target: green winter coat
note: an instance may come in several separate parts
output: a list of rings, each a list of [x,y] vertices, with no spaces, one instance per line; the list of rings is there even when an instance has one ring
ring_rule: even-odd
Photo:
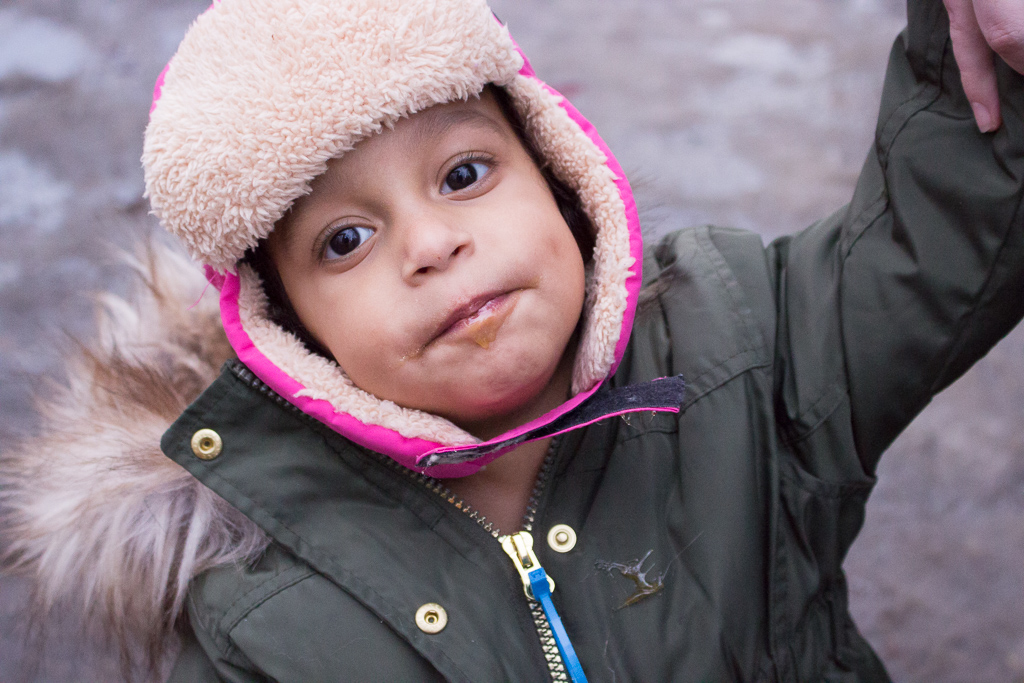
[[[1020,78],[1000,65],[1004,125],[995,135],[978,134],[960,86],[941,2],[920,2],[911,6],[910,28],[898,39],[891,57],[874,147],[849,206],[805,231],[763,247],[758,235],[706,227],[674,233],[648,252],[644,270],[649,282],[625,358],[611,384],[621,386],[681,373],[688,385],[680,413],[609,419],[563,437],[540,486],[533,526],[538,557],[557,585],[553,597],[590,681],[884,681],[888,675],[850,619],[841,562],[861,526],[876,463],[883,450],[932,397],[986,352],[1024,314],[1024,221],[1020,206],[1024,173],[1024,96]],[[176,681],[545,681],[550,674],[519,576],[497,540],[428,481],[360,448],[289,406],[238,364],[230,366],[164,436],[164,451],[264,529],[275,541],[256,566],[218,568],[195,580],[187,611],[193,630],[171,678]],[[189,441],[198,429],[213,429],[223,438],[223,453],[208,462],[195,457]],[[632,601],[637,584],[602,562],[630,563],[644,557],[645,580],[661,589]],[[449,623],[432,635],[416,627],[415,613],[426,602],[442,605]],[[569,524],[580,539],[572,551],[557,554],[544,539],[554,524]]]

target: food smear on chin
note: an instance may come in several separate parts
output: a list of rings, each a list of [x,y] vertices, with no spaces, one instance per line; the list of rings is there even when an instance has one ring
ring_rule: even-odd
[[[514,309],[518,298],[518,291],[501,301],[491,301],[471,316],[465,320],[465,332],[470,339],[486,351],[496,339],[499,330]]]
[[[468,332],[473,341],[485,350],[496,340],[498,330],[504,321],[504,319],[497,316],[491,316],[470,324]]]

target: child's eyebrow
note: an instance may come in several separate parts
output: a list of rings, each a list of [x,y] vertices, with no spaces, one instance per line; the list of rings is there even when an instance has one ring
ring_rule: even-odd
[[[512,132],[489,116],[474,109],[463,109],[443,109],[425,110],[420,114],[423,118],[415,133],[418,142],[440,138],[450,133],[452,129],[463,125],[487,129],[507,138]]]
[[[457,126],[468,126],[485,129],[508,139],[516,139],[509,126],[503,126],[493,118],[474,109],[461,109],[438,108],[424,110],[416,115],[421,117],[414,132],[415,142],[421,144],[433,139],[439,139],[448,134]],[[296,232],[288,222],[290,210],[282,218],[282,222],[276,229],[280,234],[281,243],[286,250],[291,248]]]

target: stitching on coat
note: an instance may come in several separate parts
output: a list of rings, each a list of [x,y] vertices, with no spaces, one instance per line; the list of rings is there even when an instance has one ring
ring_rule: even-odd
[[[883,188],[879,191],[878,196],[855,217],[848,229],[844,231],[843,242],[848,242],[844,248],[840,257],[840,266],[844,265],[855,245],[866,232],[883,216],[888,205],[888,195],[885,186],[883,169]]]
[[[718,382],[709,386],[705,389],[692,392],[689,399],[685,400],[681,406],[681,410],[688,408],[702,398],[734,379],[752,370],[764,367],[768,367],[770,363],[759,362],[756,357],[746,365],[731,373]],[[748,354],[756,353],[756,349],[745,349],[731,356],[698,375],[687,384],[691,386],[729,363],[735,359]]]
[[[951,41],[948,35],[948,26],[945,31],[937,30],[935,24],[941,23],[946,15],[944,11],[935,11],[932,15],[932,23],[926,28],[930,39],[924,54],[924,77],[931,81],[923,83],[918,91],[914,93],[894,108],[890,116],[876,127],[876,138],[878,142],[879,164],[884,170],[887,165],[889,151],[895,139],[915,113],[931,105],[941,96],[942,72],[945,54]],[[909,51],[904,51],[911,73],[916,71],[910,60]],[[927,100],[914,111],[906,111],[914,108],[914,104],[917,99]],[[908,50],[910,37],[909,29],[905,34]],[[898,118],[905,116],[904,120],[897,124]]]
[[[760,367],[767,367],[772,364],[770,360],[760,358],[762,352],[766,351],[766,345],[759,328],[749,319],[752,314],[745,301],[737,299],[738,293],[734,290],[741,287],[735,279],[727,279],[722,271],[732,272],[728,265],[721,256],[710,237],[711,226],[704,225],[693,231],[694,243],[704,256],[706,263],[712,274],[721,284],[732,305],[729,310],[738,320],[739,326],[743,329],[746,342],[738,351],[688,380],[688,387],[693,387],[706,377],[712,375],[738,358],[748,354],[754,356],[748,364],[729,373],[718,382],[704,389],[697,389],[680,406],[681,410],[687,409],[702,397],[717,389],[733,379],[753,369]],[[658,296],[659,305],[664,312],[665,307]],[[716,262],[716,254],[721,263]],[[669,266],[675,265],[676,260]]]
[[[745,298],[741,297],[742,287],[735,277],[727,278],[726,274],[733,275],[733,272],[712,239],[710,226],[705,226],[700,230],[694,233],[695,241],[700,249],[704,252],[717,277],[722,284],[723,288],[733,305],[731,310],[739,320],[748,341],[747,349],[752,351],[767,350],[767,343],[758,325],[753,320],[753,311],[747,303]],[[771,363],[767,360],[766,365]]]
[[[802,491],[809,494],[815,498],[841,501],[853,494],[868,492],[875,486],[875,480],[854,480],[843,482],[838,482],[822,479],[809,472],[791,459],[787,457],[780,459],[780,480],[785,480]]]
[[[218,625],[229,637],[231,632],[248,614],[271,598],[288,588],[316,574],[312,568],[304,564],[290,567],[261,582],[235,600],[228,609],[224,611]],[[283,581],[284,582],[243,609],[239,610],[237,615],[232,615],[238,606],[256,593],[266,588],[268,583]],[[298,574],[290,578],[288,574]]]
[[[1007,245],[1013,233],[1013,226],[1020,224],[1024,217],[1024,204],[1022,199],[1018,199],[1017,206],[1012,215],[1008,225],[1004,228],[1003,235],[999,248],[985,279],[976,296],[969,311],[962,317],[950,339],[950,343],[946,350],[946,357],[941,370],[937,375],[935,381],[929,389],[934,394],[935,389],[946,377],[947,372],[954,359],[954,351],[959,345],[965,335],[965,331],[971,327],[970,323],[979,313],[982,301],[986,298],[993,286],[994,274],[1002,264]]]
[[[797,420],[801,420],[813,412],[828,399],[835,397],[835,405],[828,409],[824,414],[808,427],[802,430],[795,427],[791,430],[794,435],[793,437],[783,437],[779,440],[785,445],[795,445],[808,438],[824,425],[835,412],[843,403],[843,399],[849,397],[846,388],[842,386],[846,372],[845,361],[844,366],[831,381],[826,382],[826,387],[818,398],[807,408],[797,414],[793,420],[788,420],[787,423],[791,425]]]

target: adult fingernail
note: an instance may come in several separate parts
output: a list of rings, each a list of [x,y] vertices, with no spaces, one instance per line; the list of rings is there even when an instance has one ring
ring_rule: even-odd
[[[981,132],[986,133],[990,132],[995,129],[992,124],[992,118],[987,107],[979,103],[973,103],[971,104],[976,122]]]

